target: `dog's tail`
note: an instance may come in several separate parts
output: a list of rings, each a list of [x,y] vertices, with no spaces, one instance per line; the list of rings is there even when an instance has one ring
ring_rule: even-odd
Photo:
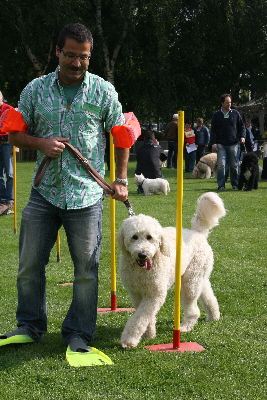
[[[199,232],[206,233],[207,236],[210,230],[217,225],[220,218],[226,215],[226,211],[222,200],[216,193],[212,192],[207,192],[201,196],[198,200],[195,214],[191,221],[191,229]]]

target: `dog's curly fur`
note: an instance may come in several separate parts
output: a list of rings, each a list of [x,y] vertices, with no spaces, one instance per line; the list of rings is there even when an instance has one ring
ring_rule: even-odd
[[[211,176],[212,170],[214,179],[217,175],[217,153],[210,153],[200,158],[199,162],[198,162],[193,171],[193,175],[195,179],[204,178],[208,179],[212,177]]]
[[[238,190],[241,190],[250,191],[253,189],[258,189],[259,173],[258,158],[255,152],[250,152],[245,154],[244,154],[240,168],[240,173],[238,185]]]
[[[134,182],[137,185],[141,185],[146,196],[150,195],[154,193],[162,192],[163,194],[167,195],[170,190],[170,187],[168,182],[166,179],[160,178],[153,179],[145,178],[143,174],[137,175],[135,173],[135,177]]]
[[[128,293],[136,311],[127,322],[121,336],[120,343],[123,348],[131,348],[137,346],[142,337],[154,338],[156,334],[156,315],[165,301],[168,289],[173,285],[175,276],[176,250],[176,229],[172,227],[163,228],[155,218],[141,214],[124,220],[118,232],[117,240],[121,251],[119,265],[120,276],[123,284]],[[207,192],[198,199],[196,213],[191,222],[191,230],[183,229],[181,302],[184,311],[184,315],[180,328],[182,332],[190,331],[196,323],[200,315],[200,311],[197,304],[198,298],[207,316],[206,321],[219,320],[220,314],[217,300],[213,292],[209,278],[213,267],[213,252],[206,239],[210,231],[226,213],[222,200],[216,193]]]

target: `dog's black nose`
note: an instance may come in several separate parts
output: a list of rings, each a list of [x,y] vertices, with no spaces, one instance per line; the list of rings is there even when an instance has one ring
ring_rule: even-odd
[[[143,253],[139,252],[141,253],[138,253],[139,260],[140,259],[146,259],[147,257],[147,255]]]

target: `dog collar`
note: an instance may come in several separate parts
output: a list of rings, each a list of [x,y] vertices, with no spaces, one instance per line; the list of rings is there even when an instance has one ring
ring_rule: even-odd
[[[147,178],[144,178],[141,184],[141,186],[142,186],[144,182],[146,179]]]

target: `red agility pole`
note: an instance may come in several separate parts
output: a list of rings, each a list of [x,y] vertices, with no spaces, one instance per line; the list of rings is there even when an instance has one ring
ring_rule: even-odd
[[[181,284],[182,262],[182,216],[183,194],[183,162],[184,140],[184,111],[178,111],[178,143],[177,176],[176,220],[176,259],[175,282],[174,316],[173,343],[154,345],[145,347],[153,351],[176,351],[180,352],[191,351],[201,351],[206,350],[196,342],[182,343],[180,341],[180,302]]]

